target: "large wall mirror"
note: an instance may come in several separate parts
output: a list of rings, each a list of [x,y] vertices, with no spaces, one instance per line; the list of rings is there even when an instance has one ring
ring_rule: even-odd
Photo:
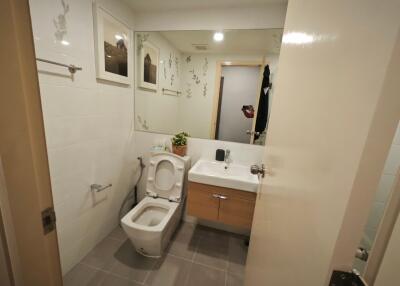
[[[264,145],[268,121],[273,95],[273,80],[276,75],[283,29],[266,29],[262,30],[232,30],[220,32],[210,31],[181,31],[135,32],[135,72],[136,76],[135,107],[135,129],[141,131],[170,134],[186,131],[192,137]]]

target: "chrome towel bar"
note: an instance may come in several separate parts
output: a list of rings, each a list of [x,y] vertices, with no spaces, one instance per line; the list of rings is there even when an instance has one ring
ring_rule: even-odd
[[[162,92],[164,93],[166,92],[175,93],[178,97],[182,92],[169,89],[163,88],[162,88]]]
[[[46,60],[47,59],[36,58],[37,61],[39,61],[47,63],[64,67],[68,68],[69,72],[72,74],[73,74],[77,71],[79,71],[83,69],[80,67],[78,67],[72,64],[68,65],[60,63],[54,61]]]

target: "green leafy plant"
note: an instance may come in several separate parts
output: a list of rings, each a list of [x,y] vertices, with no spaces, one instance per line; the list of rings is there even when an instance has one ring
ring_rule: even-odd
[[[184,132],[181,132],[177,134],[172,138],[171,137],[171,141],[174,146],[183,146],[187,145],[187,137],[191,137],[190,136],[188,133]]]

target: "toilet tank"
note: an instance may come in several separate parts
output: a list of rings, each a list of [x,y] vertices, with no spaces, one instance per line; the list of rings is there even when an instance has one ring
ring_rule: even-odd
[[[183,188],[183,200],[186,200],[187,193],[188,187],[188,173],[191,167],[191,160],[190,156],[185,156],[183,157],[182,157],[185,162],[185,172]]]

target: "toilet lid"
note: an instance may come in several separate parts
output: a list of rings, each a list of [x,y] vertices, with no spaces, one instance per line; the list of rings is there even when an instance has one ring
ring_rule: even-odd
[[[182,195],[183,183],[185,171],[185,162],[182,157],[176,155],[171,153],[156,153],[151,156],[148,172],[147,184],[146,191],[149,196],[164,198],[173,201],[179,202]]]

